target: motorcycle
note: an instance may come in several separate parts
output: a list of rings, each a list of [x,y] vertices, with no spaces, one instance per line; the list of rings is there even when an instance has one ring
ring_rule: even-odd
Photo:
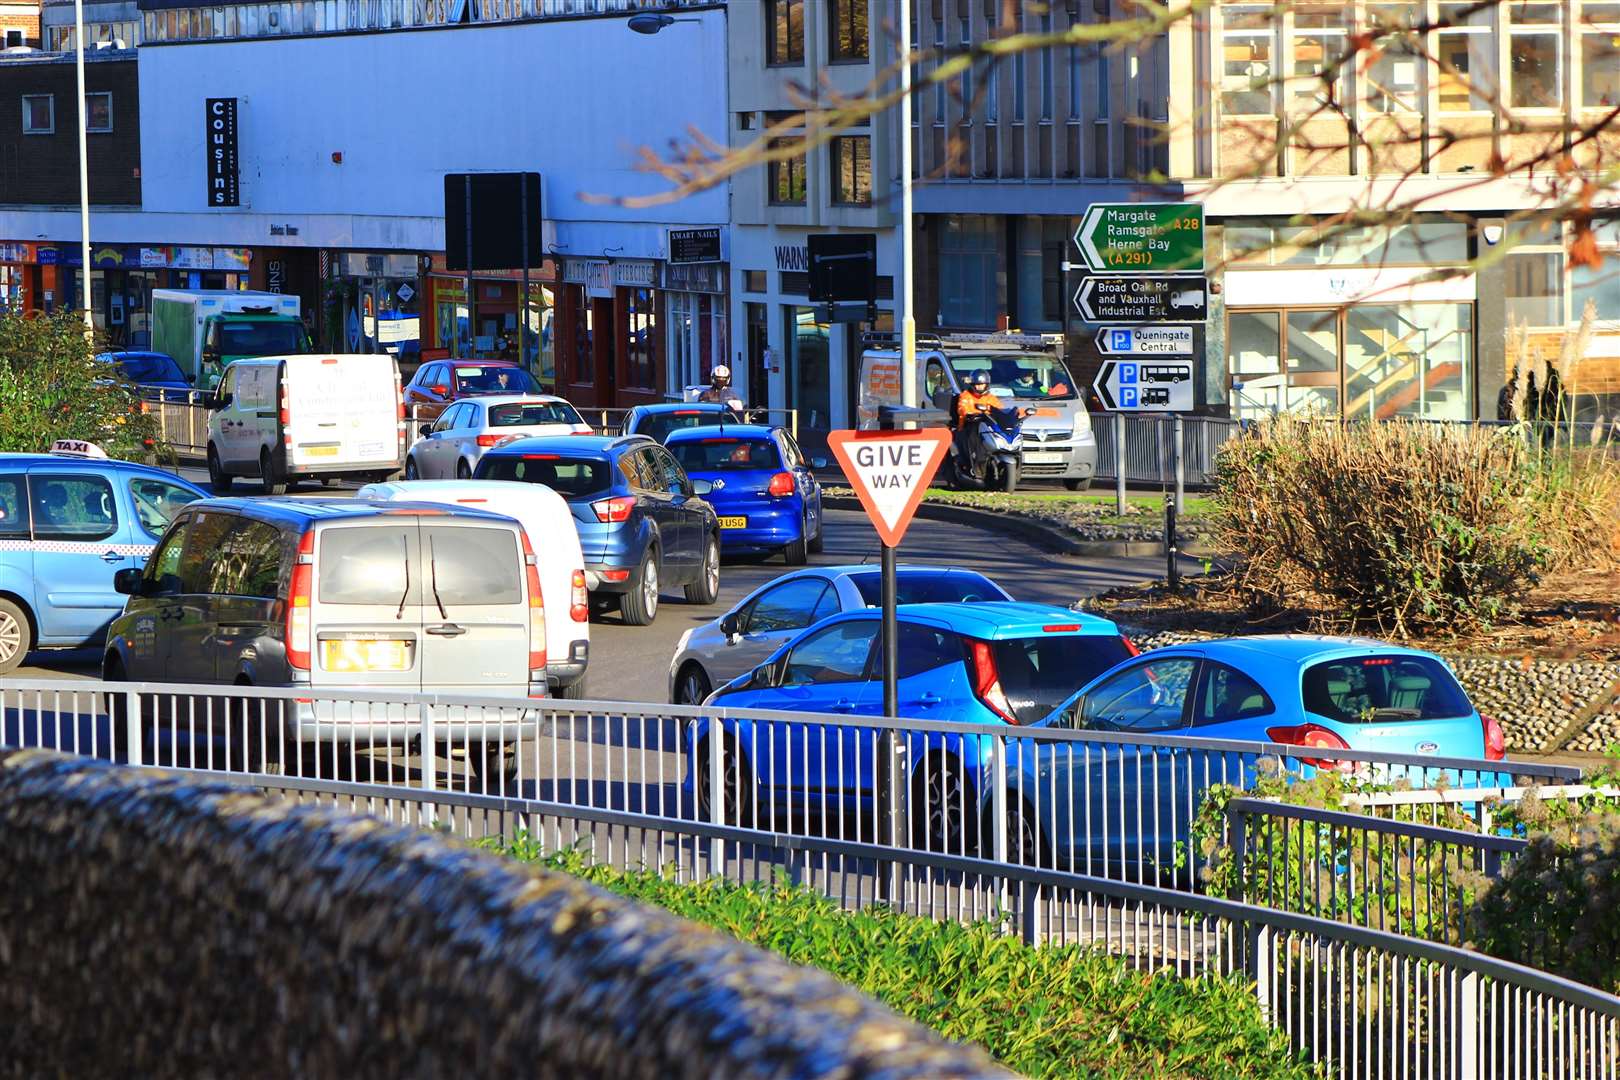
[[[972,455],[967,453],[955,439],[949,457],[951,485],[961,491],[972,488],[1012,493],[1018,485],[1022,445],[1022,427],[1027,411],[1016,409],[989,409],[979,414],[979,419],[970,421],[977,430],[974,435],[980,442],[983,466],[977,469]]]

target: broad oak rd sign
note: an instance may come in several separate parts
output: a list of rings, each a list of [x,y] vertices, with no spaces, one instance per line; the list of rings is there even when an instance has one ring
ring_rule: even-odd
[[[828,443],[885,546],[897,547],[951,443],[951,432],[940,427],[915,430],[879,431],[842,430],[829,432]]]
[[[1073,302],[1082,319],[1092,323],[1140,323],[1160,321],[1191,322],[1207,322],[1209,285],[1207,277],[1200,275],[1179,276],[1092,276],[1084,278],[1074,293]]]
[[[1107,274],[1180,273],[1204,270],[1204,217],[1202,204],[1177,203],[1169,204],[1092,204],[1072,238],[1084,262],[1093,272]]]

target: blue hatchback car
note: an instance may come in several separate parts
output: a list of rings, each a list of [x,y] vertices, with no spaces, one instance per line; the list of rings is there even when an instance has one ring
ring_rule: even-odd
[[[898,610],[898,711],[902,717],[1007,726],[1034,723],[1071,695],[1074,686],[1128,658],[1135,651],[1111,621],[1049,604],[999,602],[901,605]],[[747,795],[739,805],[851,810],[870,804],[874,785],[877,728],[770,721],[726,720],[727,745],[741,750],[726,759],[733,778],[726,790]],[[707,705],[871,717],[883,716],[880,611],[866,610],[829,617],[791,640],[762,665],[710,695]],[[976,785],[989,760],[988,742],[959,735],[919,735],[908,738],[909,760],[919,764],[945,755],[969,762],[970,782]],[[689,726],[688,747],[694,765],[686,780],[698,806],[706,806],[709,720]],[[937,772],[925,778],[920,770],[915,782],[929,784]]]
[[[114,367],[120,376],[137,387],[144,397],[161,401],[186,402],[195,388],[186,378],[172,357],[164,353],[141,351],[101,353],[95,359]]]
[[[696,402],[686,403],[666,402],[632,407],[625,416],[621,426],[621,435],[641,434],[663,444],[672,432],[693,428],[740,424],[744,419],[725,404]]]
[[[784,428],[747,425],[731,425],[715,428],[692,428],[670,432],[665,445],[691,477],[708,481],[712,490],[707,497],[719,517],[722,554],[782,552],[788,565],[805,565],[809,554],[822,551],[824,524],[819,483],[791,435]]]
[[[17,668],[31,649],[101,645],[108,625],[123,610],[125,598],[114,589],[114,576],[120,569],[141,567],[170,522],[184,505],[207,496],[204,491],[168,472],[130,462],[72,454],[0,454],[0,675]]]
[[[709,483],[690,479],[670,452],[644,436],[554,436],[519,439],[491,449],[479,461],[475,479],[542,483],[563,496],[570,508],[582,547],[587,587],[598,598],[615,598],[626,623],[645,626],[655,620],[662,586],[684,585],[687,602],[706,605],[714,603],[719,592],[720,540],[715,511],[704,499]]]

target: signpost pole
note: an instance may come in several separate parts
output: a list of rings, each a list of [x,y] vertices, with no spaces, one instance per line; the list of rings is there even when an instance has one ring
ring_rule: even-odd
[[[520,173],[520,206],[522,257],[522,270],[521,297],[518,332],[518,362],[525,370],[529,370],[527,345],[528,327],[528,318],[530,309],[529,256],[529,218],[527,204],[527,173]]]
[[[94,334],[94,323],[91,282],[92,274],[87,152],[87,114],[85,60],[85,35],[82,0],[75,0],[75,27],[78,133],[82,278],[83,289],[81,300],[87,340]]]
[[[1112,417],[1113,421],[1113,432],[1116,467],[1116,513],[1122,517],[1127,513],[1126,474],[1126,462],[1125,413],[1115,412]]]
[[[898,669],[896,547],[884,543],[881,552],[883,683],[883,716],[894,717],[898,714],[897,673]],[[882,817],[882,842],[892,850],[900,847],[901,835],[899,798],[896,780],[900,750],[898,735],[892,729],[885,731],[879,768],[879,794]],[[899,895],[899,864],[892,863],[889,875],[878,875],[886,888],[883,898],[891,901]]]
[[[469,173],[464,179],[465,185],[465,204],[466,272],[465,281],[469,356],[476,352],[477,327],[475,317],[473,268],[475,264],[473,245],[473,190],[472,177]]]
[[[901,0],[899,7],[899,48],[902,56],[900,118],[901,137],[900,158],[901,209],[900,221],[902,294],[901,299],[901,405],[908,410],[914,409],[918,403],[915,374],[914,263],[913,241],[912,136],[910,123],[912,83],[911,0]],[[914,422],[908,417],[903,427],[914,427]]]

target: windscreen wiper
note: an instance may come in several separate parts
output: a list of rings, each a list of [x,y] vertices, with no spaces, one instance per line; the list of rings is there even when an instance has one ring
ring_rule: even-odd
[[[1372,709],[1372,716],[1375,719],[1414,720],[1422,717],[1422,710],[1414,708],[1405,708],[1387,707]]]
[[[434,599],[442,618],[448,622],[449,618],[446,610],[440,597],[437,584],[435,544],[431,536],[429,540],[430,550],[430,581]]]
[[[403,611],[411,591],[410,562],[408,543],[406,537],[401,533],[402,551],[404,555],[405,585],[396,613],[396,620],[402,619]]]

